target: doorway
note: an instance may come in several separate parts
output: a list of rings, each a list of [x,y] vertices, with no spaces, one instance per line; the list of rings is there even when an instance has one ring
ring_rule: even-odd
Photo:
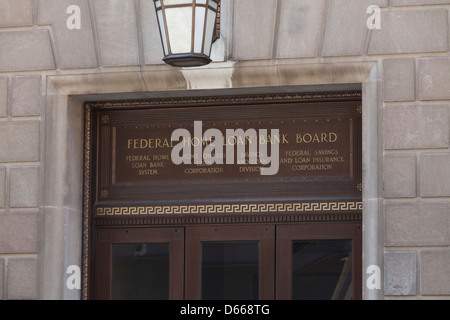
[[[94,291],[94,299],[141,300],[163,299],[182,300],[271,300],[275,299],[288,300],[338,300],[361,299],[361,225],[354,223],[333,224],[313,223],[299,224],[264,224],[208,225],[144,228],[106,228],[97,230],[97,257],[95,270]]]
[[[84,283],[86,297],[98,299],[202,299],[206,300],[295,299],[361,299],[362,146],[361,137],[362,120],[361,93],[353,92],[309,95],[226,96],[206,99],[160,99],[141,101],[139,105],[129,102],[88,104],[86,108],[86,131],[85,182],[86,187]],[[218,139],[222,151],[230,146],[246,160],[207,164],[203,153],[204,162],[191,163],[197,156],[195,147],[209,148],[213,143],[195,129],[198,122],[206,129],[222,133],[244,133],[242,139]],[[278,154],[278,172],[273,175],[262,175],[260,171],[267,163],[254,164],[250,160],[256,152],[251,149],[250,141],[258,142],[258,150],[274,146]],[[177,164],[171,158],[174,148],[181,145],[189,150],[182,154],[187,163]],[[178,130],[190,133],[190,137],[174,143],[171,136]],[[226,160],[226,154],[218,149],[213,154],[219,159]],[[252,134],[275,130],[271,138]]]

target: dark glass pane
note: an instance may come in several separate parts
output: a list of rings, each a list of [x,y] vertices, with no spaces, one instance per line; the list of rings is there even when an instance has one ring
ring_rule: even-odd
[[[169,299],[169,243],[152,243],[150,244],[113,244],[112,251],[112,289],[111,296],[113,300],[165,300]]]
[[[344,300],[352,298],[352,240],[324,240],[322,241],[294,241],[292,245],[292,299],[297,300],[306,300],[310,299],[325,300]]]
[[[257,300],[259,297],[259,242],[255,241],[249,242],[203,242],[202,246],[201,297],[206,300]]]

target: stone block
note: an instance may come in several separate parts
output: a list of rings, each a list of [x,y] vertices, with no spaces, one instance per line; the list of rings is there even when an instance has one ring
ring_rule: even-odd
[[[384,194],[386,198],[415,197],[416,195],[416,158],[415,154],[389,154],[385,156],[384,163]]]
[[[0,167],[0,208],[5,208],[6,190],[6,168],[4,167]]]
[[[381,17],[381,29],[373,29],[368,50],[368,54],[392,54],[407,53],[430,52],[442,52],[448,50],[448,13],[447,9],[433,9],[423,10],[405,10],[383,11]]]
[[[420,100],[441,100],[450,99],[450,90],[449,86],[450,80],[450,58],[445,58],[438,57],[434,58],[424,58],[419,60],[419,94]]]
[[[328,13],[322,51],[322,56],[338,56],[359,55],[363,54],[365,42],[368,33],[367,22],[368,17],[367,8],[372,5],[376,5],[382,7],[388,4],[387,0],[334,0],[328,2]]]
[[[442,4],[449,4],[449,1],[447,0],[392,0],[393,4],[393,6],[406,6],[423,5]]]
[[[315,57],[317,54],[318,47],[321,40],[322,24],[324,14],[325,4],[325,0],[308,0],[304,1],[292,0],[281,0],[280,17],[284,17],[279,22],[278,33],[276,38],[277,44],[277,49],[276,58],[288,58]]]
[[[164,57],[158,23],[156,17],[154,2],[145,0],[140,0],[141,29],[143,38],[145,64],[163,64],[162,58]]]
[[[13,208],[38,207],[38,176],[39,174],[38,167],[15,167],[10,169],[10,207]]]
[[[16,213],[12,214],[4,214],[0,215],[0,254],[15,254],[36,253],[38,244],[37,233],[37,215],[34,213]]]
[[[37,299],[38,288],[37,261],[35,258],[9,258],[7,264],[7,298],[11,300],[33,300]]]
[[[415,59],[388,59],[383,61],[384,81],[384,101],[400,101],[415,100]]]
[[[22,26],[33,25],[32,16],[32,0],[13,0],[15,1],[7,0],[0,0],[0,27],[13,26]]]
[[[386,246],[434,246],[449,245],[450,241],[449,230],[450,230],[449,219],[450,215],[448,203],[409,203],[407,204],[387,204],[385,207],[385,242]]]
[[[8,78],[6,77],[0,77],[0,117],[4,117],[7,116],[8,100]]]
[[[29,116],[40,115],[41,111],[41,76],[15,76],[12,80],[12,116]]]
[[[450,196],[450,153],[436,153],[432,154],[423,154],[420,158],[420,192],[422,197],[446,197]]]
[[[112,66],[139,65],[139,58],[136,17],[134,0],[97,0],[93,2],[97,24],[100,48],[101,62],[103,66]]]
[[[0,146],[0,162],[16,162],[23,161],[30,162],[39,160],[39,121],[8,121],[6,122],[0,122]]]
[[[437,251],[427,251],[421,252],[421,262],[420,266],[421,274],[420,283],[422,295],[450,295],[450,250],[439,250]]]
[[[277,1],[269,0],[234,0],[233,25],[233,43],[232,54],[233,60],[245,60],[268,59],[272,58],[274,38],[276,14],[277,8]]]
[[[49,34],[48,30],[28,30],[26,31],[16,31],[0,32],[0,61],[0,71],[22,71],[41,70],[54,69],[55,67]]]
[[[448,106],[438,105],[428,105],[426,106],[411,106],[389,107],[385,108],[384,117],[384,145],[385,149],[405,149],[428,148],[448,148],[450,143],[449,130],[449,110]]]
[[[94,67],[98,65],[95,50],[92,25],[91,24],[90,11],[87,0],[39,0],[38,3],[39,10],[38,17],[39,24],[48,24],[52,25],[52,29],[55,40],[55,49],[59,68],[75,68]],[[67,9],[72,5],[80,7],[81,29],[69,29],[67,26],[67,20],[71,17],[72,13],[67,13]]]
[[[384,295],[416,295],[416,251],[387,251],[384,256]]]

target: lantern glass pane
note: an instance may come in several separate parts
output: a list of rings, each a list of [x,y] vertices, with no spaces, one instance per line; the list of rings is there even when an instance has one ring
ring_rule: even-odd
[[[206,4],[206,1],[208,0],[196,0],[196,3],[199,4]]]
[[[206,8],[204,7],[196,7],[195,14],[195,30],[194,37],[195,35],[194,42],[194,52],[198,53],[202,53],[203,39],[205,20],[205,14]]]
[[[157,11],[159,25],[160,27],[160,32],[162,39],[163,48],[164,52],[164,56],[168,54],[168,49],[167,38],[166,34],[164,21],[162,9]]]
[[[167,25],[169,36],[170,46],[171,50],[171,54],[191,53],[192,43],[192,7],[180,7],[176,8],[166,8],[165,12],[167,21]]]
[[[161,1],[155,1],[155,6],[156,8],[160,8],[161,6]]]
[[[218,4],[214,1],[210,0],[209,2],[209,6],[215,9],[216,11],[218,7]]]
[[[173,5],[186,4],[192,4],[193,2],[193,0],[163,0],[164,5],[167,6]]]
[[[212,11],[213,10],[208,10],[207,17],[207,23],[206,28],[205,39],[204,54],[208,56],[210,55],[211,48],[213,36],[213,32],[215,31],[216,16],[216,12]]]

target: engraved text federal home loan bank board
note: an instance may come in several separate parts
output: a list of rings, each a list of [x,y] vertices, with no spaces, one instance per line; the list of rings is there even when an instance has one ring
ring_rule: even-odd
[[[96,206],[100,208],[115,206],[151,206],[164,204],[221,203],[232,200],[242,203],[272,201],[284,199],[303,201],[310,199],[321,200],[340,199],[344,202],[350,199],[361,199],[361,108],[357,101],[333,101],[327,102],[234,105],[180,106],[113,109],[99,107],[95,114],[95,129],[98,137],[95,141],[96,159]],[[212,153],[198,153],[194,150],[206,151],[213,141],[202,135],[212,128],[221,134]],[[277,147],[278,156],[269,163],[260,156],[261,146],[270,155],[274,143]],[[174,147],[187,152],[178,155],[183,158],[183,163],[175,164],[173,160]],[[261,175],[261,168],[267,167],[276,163],[276,172],[271,175]],[[172,135],[176,129],[184,129],[188,136],[173,141]],[[226,161],[226,148],[234,148],[233,161]],[[242,136],[226,134],[230,132],[254,133]],[[204,161],[212,156],[216,161],[209,165]]]

